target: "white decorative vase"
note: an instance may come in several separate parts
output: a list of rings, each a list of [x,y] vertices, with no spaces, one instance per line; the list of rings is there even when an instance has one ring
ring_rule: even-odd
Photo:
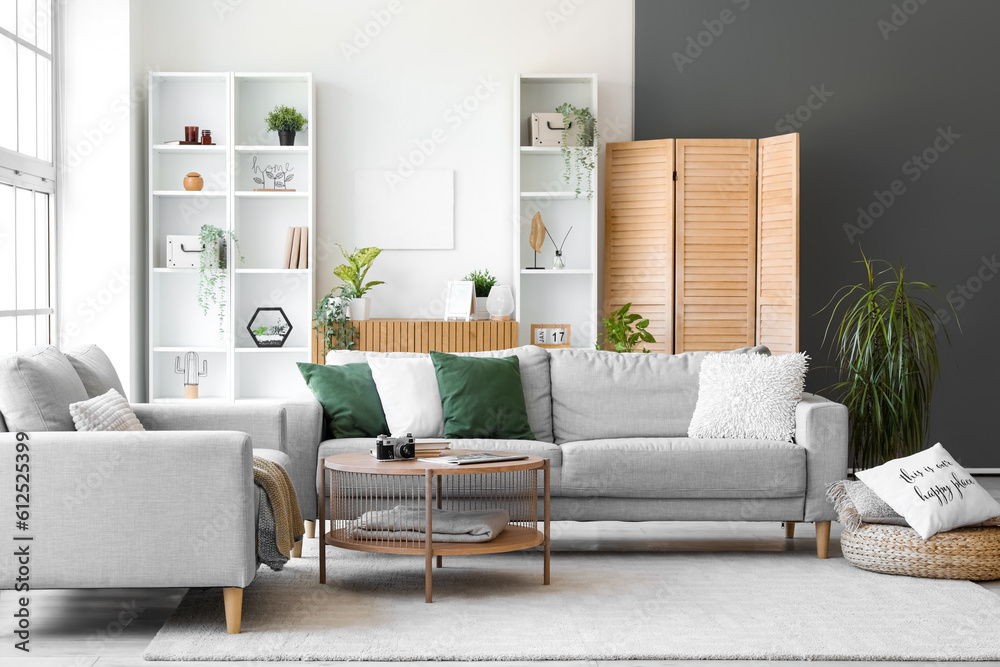
[[[362,297],[352,299],[349,306],[350,319],[356,321],[369,319],[370,309],[370,298],[366,297]]]
[[[475,302],[476,303],[475,310],[475,319],[480,320],[488,320],[490,316],[487,305],[488,297],[476,297]]]

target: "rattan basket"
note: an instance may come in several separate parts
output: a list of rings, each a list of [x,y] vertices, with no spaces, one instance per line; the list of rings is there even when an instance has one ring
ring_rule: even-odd
[[[844,530],[841,536],[841,548],[846,559],[857,567],[876,572],[928,578],[973,580],[978,581],[1000,579],[1000,526],[964,528],[939,533],[924,541],[913,529],[906,527],[865,523],[855,532]]]

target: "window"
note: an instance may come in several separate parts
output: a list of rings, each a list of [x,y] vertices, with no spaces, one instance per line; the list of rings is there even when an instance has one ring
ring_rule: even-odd
[[[52,340],[53,318],[53,217],[56,175],[54,160],[53,0],[0,0],[0,158],[0,354],[35,345],[47,344]]]

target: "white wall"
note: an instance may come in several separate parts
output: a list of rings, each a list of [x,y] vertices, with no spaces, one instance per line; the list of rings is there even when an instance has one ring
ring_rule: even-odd
[[[165,71],[312,71],[315,80],[317,117],[311,120],[317,141],[317,294],[323,294],[338,282],[331,271],[341,260],[334,243],[353,246],[353,173],[360,169],[396,169],[440,128],[446,138],[423,160],[422,168],[455,170],[455,249],[450,251],[385,251],[368,277],[388,282],[372,292],[374,317],[422,317],[440,315],[445,281],[460,278],[473,268],[488,268],[506,284],[512,281],[512,83],[517,72],[596,72],[599,78],[602,133],[606,142],[632,139],[632,59],[633,5],[631,0],[370,0],[349,2],[324,0],[148,0],[142,4],[141,42],[132,45],[145,67]],[[123,185],[122,161],[112,170]]]
[[[97,343],[109,354],[131,399],[142,397],[140,353],[145,343],[135,335],[136,307],[143,288],[134,282],[133,247],[136,226],[141,225],[141,209],[133,209],[133,201],[142,197],[132,173],[135,114],[142,111],[134,102],[130,53],[130,0],[75,0],[59,3],[63,72],[60,96],[61,131],[58,184],[57,289],[58,344],[62,347],[83,343]]]

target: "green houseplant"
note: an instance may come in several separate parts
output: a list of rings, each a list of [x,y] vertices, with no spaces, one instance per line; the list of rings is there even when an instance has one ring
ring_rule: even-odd
[[[865,282],[846,286],[836,293],[826,308],[832,308],[824,337],[824,345],[832,333],[831,351],[836,360],[840,380],[833,386],[848,409],[852,466],[856,469],[870,468],[890,460],[918,452],[925,446],[933,387],[940,373],[937,328],[944,323],[925,297],[935,294],[935,287],[923,282],[906,282],[902,264],[898,269],[887,262],[871,260],[863,256]]]
[[[655,339],[646,329],[649,324],[649,320],[636,313],[628,313],[632,303],[627,303],[611,313],[609,317],[603,318],[604,332],[598,337],[603,339],[604,344],[613,346],[614,350],[620,353],[632,353],[640,343],[656,343]],[[643,347],[642,352],[648,353],[651,351]],[[601,342],[599,341],[596,347],[601,350]]]
[[[588,107],[579,108],[569,103],[564,103],[555,110],[563,115],[563,124],[561,150],[564,160],[564,182],[572,185],[575,177],[575,193],[577,198],[585,192],[588,200],[593,198],[593,174],[597,164],[599,148],[599,133],[597,120]],[[572,123],[576,123],[578,128],[576,146],[568,146],[568,133]]]
[[[348,350],[353,349],[356,343],[357,329],[348,318],[349,304],[353,298],[353,286],[346,284],[334,288],[331,292],[320,299],[313,315],[314,329],[321,337],[323,347],[321,357],[331,350]]]
[[[218,315],[220,339],[225,336],[226,303],[228,286],[226,238],[233,240],[236,252],[240,252],[238,238],[232,230],[223,230],[215,226],[206,224],[200,228],[199,242],[204,249],[200,256],[198,302],[206,316],[214,308]],[[240,253],[240,261],[245,260]]]
[[[337,244],[348,264],[341,264],[334,268],[334,274],[351,287],[350,314],[352,320],[368,320],[370,309],[370,298],[364,296],[372,287],[383,284],[383,281],[370,281],[365,284],[365,279],[374,261],[381,252],[381,248],[371,247],[356,249],[350,253],[341,245]]]
[[[267,132],[278,132],[280,146],[294,146],[295,134],[303,130],[308,121],[295,108],[282,105],[278,105],[266,116]]]
[[[477,319],[488,319],[489,315],[487,307],[487,301],[491,288],[496,284],[497,280],[488,269],[482,271],[473,270],[463,278],[463,280],[473,282],[475,287],[475,295],[476,301],[475,314]]]

